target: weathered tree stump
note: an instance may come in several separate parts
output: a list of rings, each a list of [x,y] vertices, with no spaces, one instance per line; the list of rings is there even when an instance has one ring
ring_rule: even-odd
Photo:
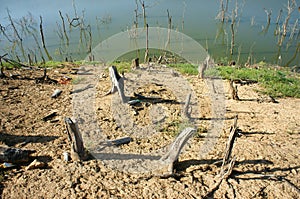
[[[121,99],[122,103],[126,103],[127,101],[127,99],[124,93],[124,78],[120,76],[120,74],[118,72],[116,67],[115,66],[111,66],[109,69],[109,72],[112,85],[111,89],[106,95],[112,94],[117,91],[118,91],[119,95]]]
[[[232,99],[237,100],[239,100],[238,92],[237,85],[234,85],[234,81],[232,80],[230,80],[230,85],[231,95]]]
[[[202,79],[204,78],[204,74],[206,69],[209,67],[211,63],[209,62],[211,61],[210,56],[207,56],[203,63],[198,66],[198,77]]]
[[[134,69],[138,68],[139,66],[139,58],[136,58],[132,60],[131,68]]]
[[[71,144],[71,157],[73,161],[77,161],[84,160],[85,156],[85,151],[81,134],[80,134],[78,126],[76,122],[74,122],[69,118],[65,118],[65,122],[68,135],[68,138]]]
[[[190,138],[193,136],[196,131],[194,128],[193,128],[190,127],[186,128],[180,133],[172,144],[169,150],[165,155],[160,158],[160,161],[162,161],[168,164],[169,164],[168,171],[168,172],[173,173],[173,170],[174,162],[178,161],[178,158],[182,149],[189,139]]]
[[[190,99],[191,101],[191,93],[187,96],[184,107],[183,108],[182,114],[184,118],[189,120],[191,116],[190,113],[191,115]]]

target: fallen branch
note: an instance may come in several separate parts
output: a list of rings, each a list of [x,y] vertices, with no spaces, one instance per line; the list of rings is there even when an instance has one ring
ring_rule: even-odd
[[[0,162],[20,163],[28,162],[30,159],[30,155],[36,151],[28,150],[21,150],[23,149],[9,147],[5,145],[0,145]]]
[[[228,166],[228,170],[225,172],[223,174],[217,181],[207,192],[203,197],[204,198],[208,198],[212,196],[214,192],[218,189],[223,180],[227,180],[231,174],[234,166],[235,164],[235,162],[236,158],[234,157],[231,161]]]

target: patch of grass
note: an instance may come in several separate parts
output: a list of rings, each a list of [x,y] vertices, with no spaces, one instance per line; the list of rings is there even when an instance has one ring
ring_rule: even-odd
[[[122,61],[118,61],[114,62],[110,65],[113,65],[117,67],[119,73],[123,73],[130,72],[131,70],[131,64],[130,62]]]
[[[7,62],[2,61],[2,67],[4,67],[4,69],[12,69],[16,67],[14,64]],[[0,67],[1,69],[1,65]]]
[[[191,65],[193,64],[185,63],[179,63],[177,64],[168,64],[168,66],[174,68],[182,74],[192,75],[196,75],[198,74],[198,70],[197,66]]]
[[[292,72],[288,69],[280,69],[269,67],[263,67],[258,69],[250,68],[235,68],[228,66],[221,66],[207,71],[206,75],[213,76],[217,75],[223,78],[231,80],[237,79],[246,80],[253,80],[258,82],[264,89],[259,92],[275,97],[295,97],[300,98],[300,75]]]

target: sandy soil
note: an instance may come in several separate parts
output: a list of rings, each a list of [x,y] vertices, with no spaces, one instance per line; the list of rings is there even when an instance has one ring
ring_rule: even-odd
[[[299,111],[300,99],[287,98],[283,99],[276,99],[279,103],[268,103],[268,96],[264,96],[254,91],[261,88],[257,84],[238,86],[240,101],[230,99],[228,81],[222,81],[224,88],[226,113],[224,118],[214,118],[211,106],[212,101],[209,86],[206,81],[201,80],[194,76],[179,76],[188,82],[194,94],[192,101],[196,99],[198,111],[194,115],[197,119],[195,123],[198,129],[197,133],[188,143],[175,166],[176,173],[172,176],[166,176],[149,173],[131,172],[133,167],[128,171],[112,166],[110,160],[91,159],[81,162],[65,162],[63,158],[63,151],[70,151],[70,146],[65,129],[64,118],[73,115],[72,99],[74,83],[56,84],[37,83],[34,79],[43,75],[41,70],[25,70],[19,69],[4,72],[20,76],[16,79],[0,79],[1,108],[0,115],[0,136],[2,144],[36,151],[32,156],[32,161],[36,159],[48,164],[45,168],[29,170],[24,169],[31,162],[9,169],[2,169],[1,174],[5,177],[1,182],[1,190],[2,198],[201,198],[208,193],[218,180],[221,167],[217,162],[223,158],[224,151],[234,116],[238,114],[238,121],[239,135],[234,145],[233,154],[236,158],[236,162],[232,172],[228,179],[224,181],[208,196],[214,198],[299,198],[300,176],[300,116]],[[181,104],[160,102],[156,103],[147,102],[137,106],[127,106],[126,111],[132,120],[139,126],[143,126],[161,122],[156,129],[157,133],[144,137],[139,134],[132,134],[133,142],[116,148],[128,154],[138,154],[142,155],[163,154],[176,135],[185,125],[181,118]],[[98,124],[105,139],[114,139],[124,136],[128,136],[120,125],[112,112],[117,110],[112,106],[118,94],[103,96],[110,88],[111,84],[107,70],[103,69],[98,78],[95,109]],[[185,102],[175,91],[181,90],[175,85],[173,88],[169,85],[149,83],[145,85],[143,82],[132,90],[126,90],[127,95],[134,96],[133,90],[136,94],[181,102]],[[212,120],[224,122],[216,140],[207,153],[200,154],[210,135],[208,130]],[[74,82],[78,77],[72,73],[72,65],[61,68],[48,70],[49,78],[59,80],[66,76],[72,77]],[[129,74],[125,74],[125,87],[137,80],[139,76],[136,70]],[[53,111],[57,111],[57,116],[45,122],[43,118]],[[62,89],[62,94],[57,98],[50,98],[55,89]],[[176,72],[168,70],[174,78],[179,77]],[[34,80],[29,80],[21,77],[30,77]],[[165,114],[162,118],[157,113]]]

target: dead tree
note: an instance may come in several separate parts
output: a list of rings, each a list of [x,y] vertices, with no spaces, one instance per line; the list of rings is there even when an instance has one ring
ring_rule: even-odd
[[[42,45],[46,54],[48,58],[48,60],[50,60],[51,62],[52,58],[49,53],[47,49],[45,44],[45,40],[43,30],[42,20],[42,16],[40,16],[40,31],[41,37]]]
[[[7,10],[8,18],[10,22],[10,24],[12,27],[13,28],[15,37],[16,37],[16,41],[19,46],[22,53],[24,59],[26,59],[25,52],[23,45],[23,39],[20,35],[15,25],[14,21],[13,21],[8,9]]]
[[[264,8],[264,10],[267,16],[267,23],[266,27],[261,31],[265,34],[267,33],[270,26],[271,20],[271,16],[272,12],[271,8],[270,11]]]
[[[147,25],[146,16],[146,12],[145,8],[146,10],[145,2],[140,0],[139,1],[142,7],[143,16],[144,22],[144,27],[148,26]]]
[[[59,9],[59,14],[61,18],[62,22],[62,26],[63,30],[66,40],[67,44],[66,42],[66,45],[69,46],[69,38],[66,30],[65,21],[63,16],[60,10]]]
[[[71,145],[71,157],[73,161],[77,161],[84,160],[85,158],[85,151],[83,143],[83,140],[79,131],[79,129],[77,123],[72,121],[71,118],[65,118],[65,122],[69,140]]]
[[[184,146],[187,142],[194,134],[197,131],[193,128],[189,127],[187,128],[186,128],[180,133],[172,144],[169,150],[165,155],[161,157],[160,161],[169,164],[168,171],[171,173],[173,173],[174,162],[177,162],[178,160],[179,155]]]
[[[149,36],[148,29],[149,31],[149,26],[150,25],[146,24],[146,50],[145,51],[144,62],[147,63],[149,62]]]

